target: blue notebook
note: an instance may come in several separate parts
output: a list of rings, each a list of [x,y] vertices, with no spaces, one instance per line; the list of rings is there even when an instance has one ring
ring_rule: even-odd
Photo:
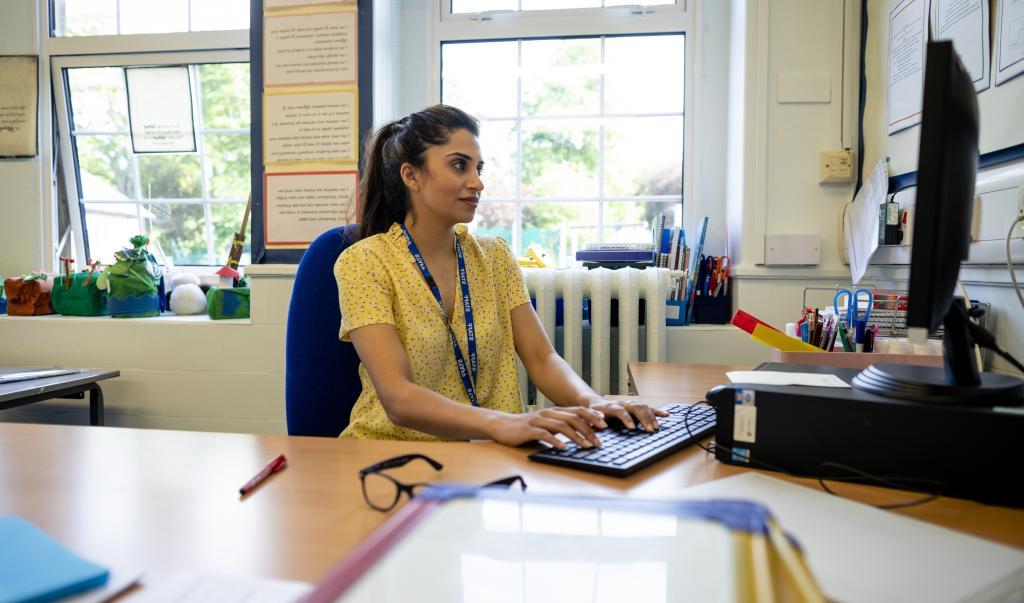
[[[35,526],[19,517],[0,517],[0,603],[40,603],[79,593],[105,584],[109,574],[108,570],[79,557],[51,538]]]

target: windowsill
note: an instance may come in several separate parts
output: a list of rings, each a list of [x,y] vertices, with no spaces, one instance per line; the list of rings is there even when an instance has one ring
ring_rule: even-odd
[[[293,277],[297,274],[298,264],[254,264],[252,265],[244,266],[244,273],[247,277],[251,276],[260,277]]]
[[[251,319],[235,319],[213,320],[207,315],[198,315],[180,316],[169,312],[156,317],[114,319],[109,316],[67,316],[56,314],[37,316],[11,316],[6,314],[0,315],[0,321],[57,321],[73,323],[108,323],[112,320],[130,322],[145,322],[149,324],[164,324],[171,325],[196,324],[251,325]]]

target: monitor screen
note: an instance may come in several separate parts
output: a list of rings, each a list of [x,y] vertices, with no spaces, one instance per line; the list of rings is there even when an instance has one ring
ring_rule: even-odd
[[[933,331],[938,328],[951,305],[961,262],[968,257],[976,175],[979,155],[978,146],[979,124],[977,101],[972,79],[962,65],[950,41],[928,42],[920,139],[907,323],[909,327],[920,327]]]

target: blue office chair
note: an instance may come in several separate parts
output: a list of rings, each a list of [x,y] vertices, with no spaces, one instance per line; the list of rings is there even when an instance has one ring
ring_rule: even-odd
[[[358,374],[359,359],[353,345],[339,340],[340,314],[337,285],[333,272],[333,267],[339,255],[356,240],[358,224],[335,227],[321,234],[306,250],[297,269],[288,314],[286,336],[286,415],[289,435],[337,437],[349,422],[351,410],[362,390]]]

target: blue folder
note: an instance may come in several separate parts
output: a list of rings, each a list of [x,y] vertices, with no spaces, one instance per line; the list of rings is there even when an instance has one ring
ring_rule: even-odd
[[[0,517],[0,603],[40,603],[79,593],[106,584],[109,574],[107,569],[79,557],[51,538],[32,524],[17,516]]]

